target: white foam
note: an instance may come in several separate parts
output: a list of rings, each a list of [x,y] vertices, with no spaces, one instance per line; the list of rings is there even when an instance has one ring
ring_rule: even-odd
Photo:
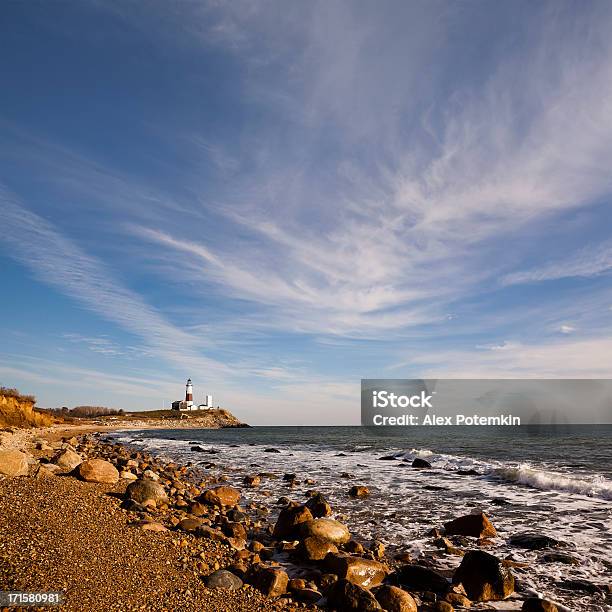
[[[608,500],[612,500],[612,482],[602,476],[582,477],[581,478],[561,473],[533,468],[528,464],[520,464],[514,467],[500,467],[491,471],[489,475],[507,482],[527,485],[543,491],[553,490],[585,495],[591,497],[598,497]]]

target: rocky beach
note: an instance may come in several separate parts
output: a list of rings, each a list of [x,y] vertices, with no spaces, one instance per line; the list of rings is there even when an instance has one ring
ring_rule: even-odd
[[[249,473],[223,473],[215,463],[216,449],[193,444],[190,448],[199,461],[179,462],[138,448],[110,438],[102,432],[67,435],[66,430],[42,430],[4,430],[0,459],[0,553],[2,590],[63,591],[66,610],[279,610],[304,609],[416,611],[488,610],[610,610],[609,584],[594,581],[565,585],[578,591],[590,590],[593,604],[573,606],[549,601],[545,592],[536,594],[525,586],[525,579],[533,570],[531,564],[516,560],[514,555],[497,556],[493,548],[500,526],[483,512],[461,513],[443,524],[422,524],[422,531],[430,547],[418,556],[409,544],[387,548],[383,542],[350,530],[351,518],[344,515],[317,488],[317,481],[294,473],[282,473],[271,460],[269,470],[259,462]],[[535,532],[514,535],[516,546],[575,561],[560,542]],[[371,485],[345,478],[344,494],[355,506],[372,504]],[[415,475],[429,467],[426,460],[416,458],[409,468]],[[265,448],[265,456],[280,457],[278,448]]]

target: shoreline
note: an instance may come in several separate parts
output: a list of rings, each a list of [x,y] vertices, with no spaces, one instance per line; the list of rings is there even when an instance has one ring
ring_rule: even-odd
[[[169,578],[179,562],[180,571],[188,573],[189,597],[179,587],[170,588],[173,597],[179,597],[182,609],[223,610],[211,594],[222,592],[233,601],[231,609],[290,609],[335,606],[339,609],[375,609],[385,597],[404,602],[404,609],[444,611],[455,609],[483,609],[484,603],[468,605],[468,597],[504,598],[503,610],[520,610],[529,597],[514,590],[514,573],[525,571],[521,564],[499,560],[486,552],[488,539],[496,532],[485,516],[472,515],[457,533],[432,529],[431,537],[441,554],[462,557],[463,582],[452,584],[453,573],[438,565],[435,556],[416,559],[400,552],[389,557],[380,543],[364,541],[358,534],[350,534],[326,500],[314,493],[304,502],[287,499],[287,481],[276,485],[269,474],[245,476],[243,490],[259,487],[263,477],[272,490],[268,503],[249,502],[243,507],[243,491],[224,485],[224,477],[211,477],[207,470],[189,464],[167,463],[155,456],[118,443],[106,441],[103,435],[121,430],[144,429],[140,427],[109,426],[99,432],[93,425],[75,439],[78,426],[56,427],[30,435],[44,448],[31,451],[39,462],[28,477],[0,482],[1,530],[23,538],[28,530],[16,519],[8,525],[4,516],[15,496],[25,502],[23,520],[43,496],[52,515],[65,499],[98,510],[91,515],[93,531],[110,533],[113,546],[124,538],[140,543],[127,546],[137,563],[144,562],[137,551],[138,546],[161,545],[159,557],[168,559]],[[112,463],[122,475],[115,484],[92,484],[69,474],[53,475],[44,464],[55,455],[69,451]],[[126,498],[126,490],[131,482],[160,482],[168,499],[160,504]],[[24,559],[12,566],[13,576],[27,575],[29,580],[46,578],[45,568]],[[205,587],[209,574],[226,567],[233,577],[221,576],[226,582],[236,579],[243,584],[232,590]],[[500,586],[472,585],[478,563],[488,562]],[[83,581],[77,574],[66,577],[70,597],[89,597],[85,591],[92,588],[92,579]],[[95,549],[93,542],[79,542],[76,534],[71,546],[85,568]],[[37,558],[44,557],[44,547],[57,548],[57,536],[39,534]],[[367,487],[355,485],[354,497],[368,499]],[[8,584],[6,575],[2,575],[3,588],[27,587],[23,582]],[[133,601],[125,591],[116,608],[129,609],[124,600]],[[61,517],[57,517],[56,533],[65,527]],[[58,439],[71,432],[74,437],[61,444]],[[350,608],[356,597],[364,607]],[[156,610],[156,599],[148,602],[148,607]],[[319,526],[325,527],[327,533],[318,533]],[[10,561],[3,550],[3,563]],[[52,496],[60,488],[62,497]],[[58,590],[49,582],[47,590]],[[140,600],[145,596],[135,587]],[[40,441],[49,441],[49,450]],[[157,577],[149,587],[155,588]]]

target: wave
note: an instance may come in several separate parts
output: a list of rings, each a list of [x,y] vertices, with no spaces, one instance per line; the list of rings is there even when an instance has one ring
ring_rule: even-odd
[[[414,448],[407,452],[403,451],[394,456],[405,461],[410,461],[416,457],[425,458],[432,463],[432,467],[452,472],[457,470],[474,469],[484,477],[515,484],[529,486],[542,491],[557,491],[601,498],[607,500],[612,500],[612,481],[600,475],[578,477],[573,475],[536,468],[526,463],[515,465],[507,465],[497,462],[488,462],[472,458],[434,452],[428,449],[420,449]]]
[[[560,473],[537,469],[525,464],[512,467],[501,467],[493,469],[488,475],[497,479],[512,483],[521,484],[545,491],[552,490],[584,495],[591,497],[598,497],[608,500],[612,500],[612,482],[601,476],[596,476],[589,478],[579,478]]]

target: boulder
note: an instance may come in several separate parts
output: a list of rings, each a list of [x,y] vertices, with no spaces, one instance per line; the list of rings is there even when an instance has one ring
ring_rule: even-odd
[[[83,460],[79,454],[74,451],[70,449],[60,451],[53,459],[53,462],[60,467],[63,471],[67,472],[71,471],[81,464]]]
[[[322,494],[317,492],[307,501],[305,505],[311,512],[314,518],[318,518],[330,516],[332,513],[332,509],[330,505]]]
[[[342,612],[347,611],[369,612],[382,610],[381,606],[370,591],[346,580],[339,580],[330,587],[327,593],[327,597],[328,603],[331,608]]]
[[[111,484],[115,484],[119,479],[119,473],[113,464],[108,461],[101,459],[90,459],[81,463],[78,467],[79,476],[84,480],[88,482]]]
[[[245,476],[244,481],[245,486],[252,487],[256,487],[260,485],[261,483],[261,477],[258,475],[249,475]]]
[[[557,548],[565,546],[567,545],[562,542],[544,534],[526,532],[513,535],[509,538],[509,543],[514,546],[530,550],[536,550],[548,548]]]
[[[546,600],[532,597],[525,600],[521,608],[522,612],[558,612],[557,606],[553,602]]]
[[[266,596],[271,597],[278,597],[286,593],[289,580],[286,572],[278,568],[270,567],[263,567],[256,571],[253,580],[253,585]]]
[[[462,516],[444,524],[444,527],[447,535],[460,535],[478,538],[496,537],[497,533],[493,525],[485,514],[481,513]]]
[[[454,612],[454,607],[448,601],[444,600],[437,600],[433,605],[431,609],[432,612]]]
[[[397,587],[388,585],[385,585],[376,590],[375,596],[382,608],[389,612],[417,612],[417,605],[413,597],[407,592]]]
[[[300,525],[313,519],[312,512],[305,506],[289,506],[281,510],[274,528],[273,534],[276,539],[285,539],[297,536]]]
[[[226,486],[219,486],[214,488],[206,490],[200,497],[199,501],[201,501],[210,505],[221,507],[228,506],[233,506],[237,505],[240,499],[241,495],[240,491],[232,487]]]
[[[397,577],[400,584],[412,590],[423,591],[431,591],[437,593],[446,593],[450,587],[449,581],[441,574],[430,568],[415,564],[409,564],[401,567],[396,570]]]
[[[540,559],[543,563],[560,563],[568,565],[579,565],[580,561],[575,557],[569,554],[561,552],[550,552],[542,555]]]
[[[335,520],[327,518],[319,518],[317,519],[309,520],[300,524],[300,532],[302,537],[317,536],[327,540],[335,544],[344,544],[350,540],[350,533],[347,527],[343,524]]]
[[[204,585],[212,589],[222,588],[232,590],[237,590],[243,586],[243,581],[237,576],[228,570],[220,569],[213,572],[204,578]]]
[[[388,568],[380,562],[373,560],[356,556],[337,554],[329,554],[325,560],[325,565],[328,570],[336,575],[342,580],[347,580],[352,583],[369,589],[382,583],[388,573]]]
[[[369,489],[365,486],[356,486],[351,487],[349,491],[349,496],[357,498],[366,498],[369,494]]]
[[[27,454],[15,449],[10,449],[6,450],[0,450],[0,474],[11,477],[22,476],[27,476],[29,467],[28,458]]]
[[[499,558],[480,550],[471,550],[466,553],[453,577],[453,584],[462,584],[468,597],[473,601],[503,600],[514,592],[514,577],[510,569],[504,566]]]
[[[183,531],[191,532],[195,532],[203,523],[202,519],[195,517],[187,517],[178,522],[177,528]]]
[[[421,458],[417,457],[412,461],[411,467],[416,468],[431,468],[432,466],[429,462]]]
[[[333,543],[323,538],[315,536],[311,536],[304,539],[300,544],[298,551],[304,559],[311,561],[319,561],[324,559],[328,553],[337,553],[338,549]]]
[[[143,530],[157,532],[165,532],[169,530],[166,527],[160,523],[156,522],[142,522],[138,524]]]
[[[126,496],[127,498],[144,505],[153,502],[155,505],[159,503],[166,503],[168,500],[164,487],[160,483],[150,480],[138,480],[129,484],[126,490]]]

